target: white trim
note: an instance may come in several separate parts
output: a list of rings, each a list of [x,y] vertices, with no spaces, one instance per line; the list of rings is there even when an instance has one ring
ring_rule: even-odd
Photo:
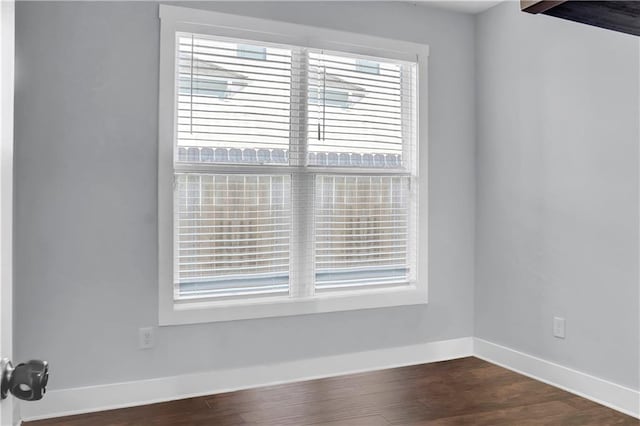
[[[474,338],[474,353],[476,357],[572,393],[613,409],[635,417],[640,418],[640,391],[625,387],[609,381],[503,346],[478,338]]]
[[[415,286],[408,285],[402,288],[394,287],[371,290],[357,290],[316,294],[312,297],[292,298],[287,296],[277,297],[258,297],[251,299],[245,299],[218,301],[197,301],[185,303],[172,303],[171,310],[162,312],[159,319],[159,325],[174,325],[256,318],[276,317],[351,310],[366,309],[407,305],[414,305],[427,303],[427,296],[426,291]]]
[[[422,44],[289,23],[160,4],[159,13],[161,19],[160,38],[159,119],[158,194],[159,326],[305,314],[406,305],[426,304],[428,300],[428,226],[428,209],[427,88],[427,71],[429,46]],[[415,140],[418,170],[411,170],[412,179],[419,205],[411,204],[412,235],[417,241],[411,251],[417,272],[412,270],[411,285],[393,288],[337,292],[329,294],[315,295],[308,289],[301,295],[306,297],[262,297],[242,300],[238,303],[206,300],[186,303],[174,303],[174,276],[173,181],[174,177],[173,154],[175,127],[175,31],[185,31],[239,39],[293,45],[317,49],[333,50],[406,61],[418,64],[417,98],[415,107],[417,136]],[[296,173],[300,171],[296,167],[276,168],[279,172]],[[348,168],[339,172],[350,174],[365,173]],[[373,174],[387,174],[383,169]],[[313,168],[305,168],[305,172],[312,173]],[[237,167],[230,169],[236,172],[243,169]],[[308,276],[312,271],[302,271]],[[294,282],[291,289],[298,288]],[[332,169],[328,173],[338,172]]]
[[[473,341],[471,337],[454,339],[414,345],[338,355],[259,366],[255,366],[128,382],[50,391],[39,403],[22,403],[23,420],[28,421],[133,406],[271,385],[309,380],[404,366],[462,358],[472,355]]]
[[[423,44],[329,29],[285,22],[202,10],[161,4],[159,8],[159,16],[163,23],[169,23],[173,25],[187,24],[192,30],[195,25],[200,28],[195,32],[209,33],[213,27],[215,35],[233,38],[247,38],[247,28],[255,34],[254,39],[265,42],[298,45],[310,48],[340,51],[346,51],[367,56],[379,56],[391,59],[409,61],[415,61],[417,55],[424,56],[429,56],[429,47]]]
[[[13,350],[12,343],[12,312],[13,298],[12,294],[13,278],[12,266],[13,248],[12,226],[13,222],[13,187],[14,113],[15,25],[15,4],[14,0],[0,1],[0,142],[0,300],[0,356],[11,358]],[[0,422],[3,426],[17,424],[19,416],[17,405],[10,399],[2,402]]]
[[[173,251],[174,243],[173,220],[173,187],[174,183],[173,166],[173,137],[175,130],[174,91],[170,82],[174,78],[175,64],[174,51],[175,35],[176,27],[164,21],[160,26],[159,98],[158,108],[159,120],[158,161],[158,247],[159,321],[161,325],[164,321],[165,313],[173,313],[174,305],[173,278]]]

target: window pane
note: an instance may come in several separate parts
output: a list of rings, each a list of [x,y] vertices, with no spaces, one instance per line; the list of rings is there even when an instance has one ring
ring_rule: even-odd
[[[412,141],[411,127],[413,100],[412,65],[378,60],[366,60],[346,55],[309,52],[308,134],[309,150],[308,164],[316,166],[385,168],[401,168],[406,160],[405,154]]]
[[[287,292],[289,279],[290,193],[290,176],[178,174],[177,179],[177,189],[175,198],[176,264],[175,284],[178,297],[193,296],[219,296],[258,293]]]
[[[177,53],[178,71],[176,80],[178,104],[177,119],[177,162],[189,162],[287,164],[290,130],[292,63],[292,50],[288,49],[218,41],[202,35],[179,33]]]
[[[316,289],[369,285],[381,285],[408,281],[409,272],[407,252],[408,240],[408,224],[409,202],[408,189],[409,177],[352,176],[316,176],[315,231]]]

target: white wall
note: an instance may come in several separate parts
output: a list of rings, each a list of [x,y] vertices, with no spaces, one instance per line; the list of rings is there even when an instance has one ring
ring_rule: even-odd
[[[155,350],[137,350],[137,327],[157,324],[157,218],[156,205],[157,107],[159,27],[157,4],[149,2],[53,2],[49,3],[19,2],[16,14],[17,84],[16,88],[15,311],[15,359],[44,358],[51,362],[50,388],[54,389],[254,365],[468,336],[473,333],[474,227],[474,146],[475,142],[474,77],[474,22],[471,16],[397,3],[209,3],[201,7],[426,43],[430,45],[430,189],[430,304],[421,306],[160,328]]]
[[[477,166],[476,315],[476,336],[633,388],[638,388],[640,355],[638,249],[639,59],[639,38],[540,15],[534,16],[520,13],[516,2],[508,2],[483,13],[477,20]],[[552,316],[566,317],[566,340],[552,337]]]

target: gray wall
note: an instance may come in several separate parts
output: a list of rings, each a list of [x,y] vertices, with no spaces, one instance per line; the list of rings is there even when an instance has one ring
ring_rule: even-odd
[[[137,350],[137,327],[157,324],[157,222],[156,203],[157,109],[159,21],[157,3],[95,2],[51,3],[19,2],[16,11],[17,51],[15,195],[15,359],[40,357],[51,361],[51,387],[56,389],[306,358],[468,336],[473,333],[475,123],[474,96],[474,20],[469,16],[404,4],[306,3],[208,4],[209,8],[414,41],[430,44],[430,224],[430,304],[421,306],[160,328],[155,350]]]
[[[638,237],[639,45],[638,38],[544,16],[520,14],[517,3],[508,2],[483,13],[477,20],[477,159],[476,336],[638,389],[639,383],[639,316]],[[566,317],[567,337],[562,341],[552,336],[552,316]]]

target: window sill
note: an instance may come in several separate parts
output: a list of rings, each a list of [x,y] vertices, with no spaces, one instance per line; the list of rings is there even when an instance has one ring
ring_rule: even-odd
[[[262,297],[250,299],[215,301],[185,301],[175,302],[171,301],[165,306],[160,305],[159,320],[160,326],[177,325],[238,320],[301,315],[319,313],[410,305],[427,304],[427,294],[426,289],[411,285],[400,288],[396,287],[371,290],[345,291],[340,292],[322,293],[309,298],[273,297]]]

